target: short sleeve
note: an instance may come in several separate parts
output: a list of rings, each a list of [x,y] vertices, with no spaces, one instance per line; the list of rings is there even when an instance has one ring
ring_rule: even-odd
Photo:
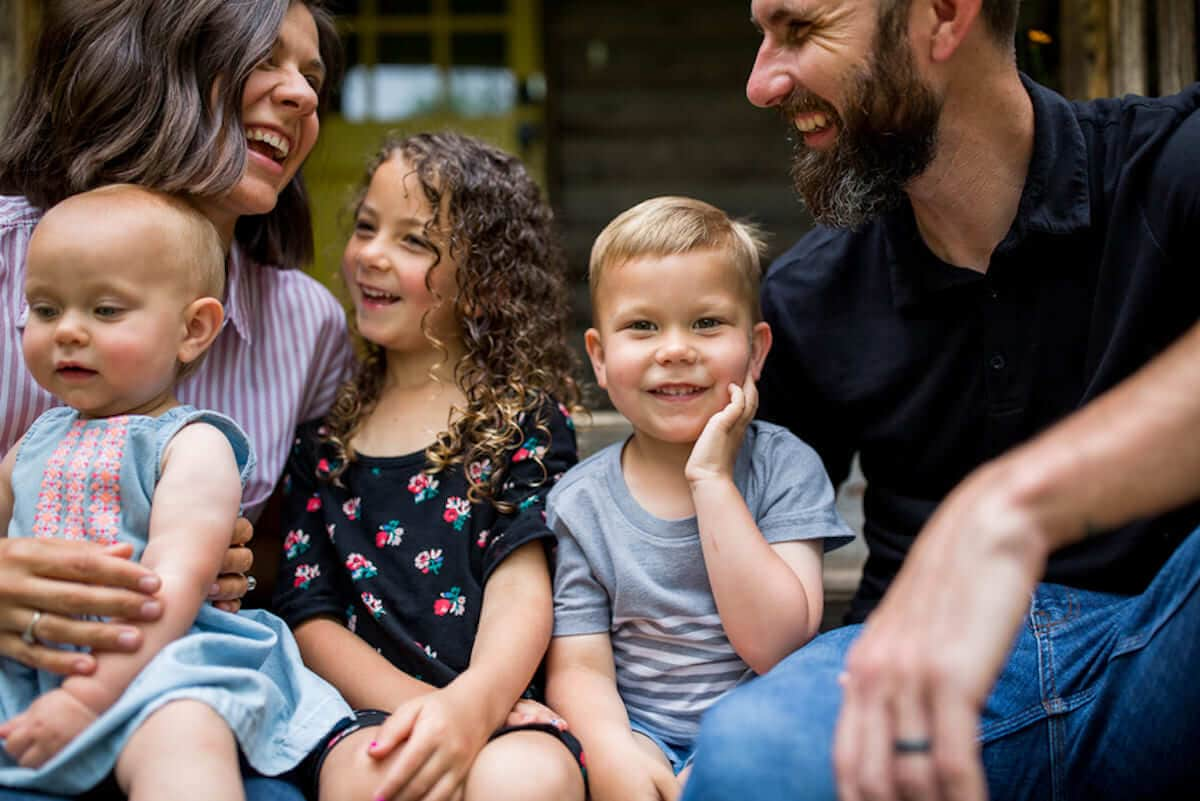
[[[546,522],[546,498],[556,481],[578,461],[574,428],[567,410],[548,398],[536,411],[526,413],[521,422],[521,444],[509,454],[498,499],[512,506],[514,512],[498,515],[490,533],[484,553],[483,566],[485,583],[493,570],[509,555],[526,543],[539,539],[553,540],[553,535]]]
[[[299,427],[285,470],[281,521],[284,540],[273,604],[275,612],[292,628],[314,617],[326,616],[343,620],[346,603],[337,586],[340,563],[335,549],[329,540],[317,475],[321,444],[317,424],[309,423]]]
[[[599,633],[608,633],[611,629],[612,612],[609,595],[596,576],[584,551],[568,523],[556,510],[557,498],[551,498],[548,519],[557,538],[553,586],[554,615],[553,636],[562,636]]]
[[[233,450],[240,480],[244,487],[256,464],[256,459],[247,434],[234,420],[227,416],[214,411],[193,409],[189,407],[177,407],[179,414],[171,419],[170,424],[160,427],[156,434],[154,463],[156,467],[155,485],[161,477],[160,473],[164,451],[172,439],[186,426],[196,423],[205,423],[211,425],[223,434]]]
[[[760,423],[756,427],[751,463],[754,479],[753,506],[751,510],[765,539],[772,543],[823,538],[825,551],[831,550],[851,542],[855,535],[837,511],[835,491],[820,458],[813,449],[785,429]]]

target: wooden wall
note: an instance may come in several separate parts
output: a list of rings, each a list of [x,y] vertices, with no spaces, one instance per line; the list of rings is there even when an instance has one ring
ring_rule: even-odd
[[[743,90],[757,49],[758,36],[749,19],[749,3],[742,0],[661,0],[649,4],[632,0],[549,0],[544,4],[546,40],[548,181],[575,278],[576,343],[589,319],[585,274],[590,245],[603,226],[622,210],[652,196],[672,193],[694,196],[721,207],[734,216],[750,218],[771,231],[773,255],[785,249],[812,225],[792,192],[786,169],[790,158],[786,127],[776,112],[753,108]]]

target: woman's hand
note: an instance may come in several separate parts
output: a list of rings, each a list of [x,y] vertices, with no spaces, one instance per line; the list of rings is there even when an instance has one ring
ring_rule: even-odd
[[[0,538],[0,653],[26,665],[60,674],[90,674],[95,668],[95,658],[90,654],[47,647],[43,641],[80,646],[97,651],[136,651],[143,639],[137,627],[120,621],[137,622],[155,620],[162,614],[162,603],[153,597],[162,583],[153,572],[129,560],[133,548],[126,544],[106,547],[90,543],[57,540]],[[111,623],[76,619],[84,615],[116,618]],[[33,643],[22,639],[27,630]]]
[[[235,614],[241,607],[242,599],[251,588],[248,576],[253,564],[253,554],[248,545],[253,535],[253,526],[247,518],[238,518],[235,524],[230,546],[223,559],[219,575],[209,594],[209,599],[216,607]]]

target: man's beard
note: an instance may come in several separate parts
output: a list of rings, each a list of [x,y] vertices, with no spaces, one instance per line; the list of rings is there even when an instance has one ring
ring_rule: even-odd
[[[856,228],[902,203],[907,184],[927,168],[936,152],[938,123],[942,107],[941,99],[916,74],[909,48],[902,35],[881,24],[870,66],[857,72],[850,80],[844,118],[829,103],[802,89],[797,89],[780,107],[789,125],[803,112],[820,111],[837,127],[837,139],[829,152],[807,148],[800,133],[796,135],[791,175],[797,191],[817,223],[838,228]]]

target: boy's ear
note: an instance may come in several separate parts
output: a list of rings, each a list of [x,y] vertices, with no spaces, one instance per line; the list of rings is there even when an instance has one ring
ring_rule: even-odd
[[[184,337],[179,346],[178,357],[180,362],[186,364],[196,360],[205,352],[220,331],[224,316],[223,306],[220,301],[212,297],[205,297],[193,301],[184,311]]]
[[[769,324],[764,321],[760,321],[752,328],[751,343],[751,369],[754,380],[759,381],[763,365],[772,345],[773,337]]]
[[[589,328],[585,333],[585,347],[598,385],[602,388],[607,389],[606,380],[606,374],[604,362],[604,351],[599,332],[594,328]]]

